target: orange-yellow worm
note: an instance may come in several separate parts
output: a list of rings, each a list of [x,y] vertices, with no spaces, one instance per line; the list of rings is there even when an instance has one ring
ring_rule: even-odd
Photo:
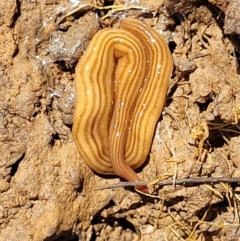
[[[127,18],[120,21],[121,29],[114,29],[108,28],[100,30],[93,38],[88,48],[80,60],[76,68],[75,77],[76,99],[76,107],[74,116],[73,135],[76,145],[82,157],[92,170],[102,174],[115,174],[129,181],[136,181],[140,180],[139,176],[132,170],[142,165],[146,159],[150,149],[156,124],[160,116],[164,105],[170,77],[172,71],[173,63],[171,55],[168,46],[163,38],[158,32],[137,20]],[[138,189],[147,192],[147,187],[138,187]]]

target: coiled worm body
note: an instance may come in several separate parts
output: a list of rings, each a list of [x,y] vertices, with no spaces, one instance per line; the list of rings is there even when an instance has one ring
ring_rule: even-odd
[[[156,124],[160,116],[164,105],[170,77],[173,65],[171,55],[168,46],[162,36],[154,30],[146,25],[133,19],[127,18],[120,21],[121,29],[114,29],[108,28],[100,30],[93,38],[88,48],[80,60],[76,68],[75,77],[76,99],[76,107],[74,116],[73,135],[76,146],[82,157],[92,170],[102,174],[115,174],[129,181],[136,181],[141,180],[133,170],[143,164],[146,159],[150,149]],[[137,187],[145,192],[144,187]]]

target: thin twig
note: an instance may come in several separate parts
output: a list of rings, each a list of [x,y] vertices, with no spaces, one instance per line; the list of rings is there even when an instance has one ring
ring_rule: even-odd
[[[216,177],[210,177],[206,178],[191,178],[179,179],[173,180],[173,179],[161,181],[155,184],[159,185],[158,186],[177,185],[193,185],[197,184],[216,183],[222,182],[227,183],[240,183],[240,178],[217,177]],[[122,182],[109,185],[101,187],[96,188],[95,190],[114,189],[114,188],[123,187],[142,186],[151,185],[151,183],[146,181],[137,181],[135,182]]]

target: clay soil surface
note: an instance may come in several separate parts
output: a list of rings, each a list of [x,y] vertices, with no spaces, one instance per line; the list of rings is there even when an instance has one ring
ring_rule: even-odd
[[[127,1],[119,0],[79,1],[67,0],[0,0],[0,241],[82,240],[91,241],[117,240],[122,241],[148,240],[152,241],[175,240],[227,241],[239,240],[240,192],[237,179],[240,175],[240,129],[238,124],[240,116],[240,75],[239,60],[240,6],[238,0],[198,0],[157,0]],[[166,106],[157,126],[149,156],[144,165],[136,172],[145,181],[156,181],[189,179],[189,183],[170,185],[151,185],[152,197],[136,193],[132,187],[122,187],[100,190],[95,189],[121,181],[117,176],[107,177],[94,174],[81,158],[75,146],[72,136],[73,115],[75,106],[74,73],[76,64],[88,45],[90,40],[99,29],[107,27],[119,28],[119,19],[127,16],[139,19],[148,24],[164,36],[169,45],[174,63],[174,68],[169,88]],[[224,181],[195,183],[193,178],[229,178]]]

